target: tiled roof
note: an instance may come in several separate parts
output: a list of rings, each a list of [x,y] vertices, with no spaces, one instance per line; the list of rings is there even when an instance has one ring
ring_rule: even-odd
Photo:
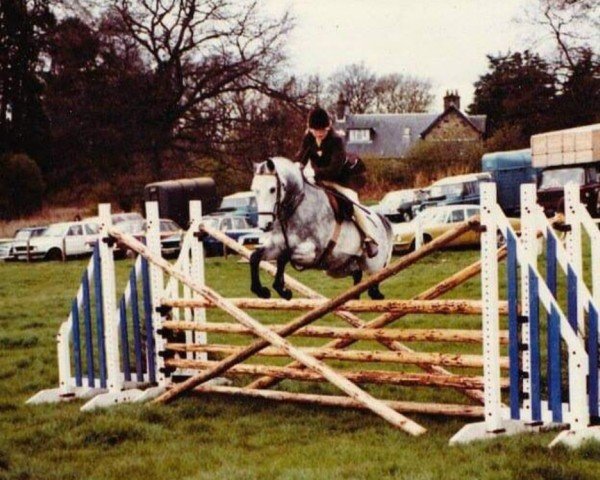
[[[334,129],[344,131],[346,140],[346,147],[348,151],[364,157],[395,158],[404,156],[411,146],[420,139],[420,135],[436,120],[440,117],[440,114],[422,113],[407,113],[403,114],[350,114],[346,116],[345,122],[336,121]],[[371,129],[372,142],[368,143],[352,143],[349,139],[349,132],[353,129]],[[486,116],[482,115],[465,116],[481,132],[485,131]]]

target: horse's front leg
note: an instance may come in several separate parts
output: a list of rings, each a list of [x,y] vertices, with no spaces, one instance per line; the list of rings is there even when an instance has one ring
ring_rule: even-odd
[[[281,298],[288,300],[292,299],[292,291],[285,288],[285,282],[284,277],[285,267],[290,259],[290,254],[285,250],[277,259],[277,269],[274,282],[272,286],[275,291],[279,294]]]
[[[369,297],[373,300],[381,300],[385,299],[385,297],[381,292],[379,288],[379,284],[376,284],[368,288],[368,293]]]
[[[264,248],[257,248],[251,255],[249,261],[250,261],[251,283],[251,291],[256,295],[261,298],[270,298],[270,292],[268,288],[264,287],[261,283],[259,272],[259,265],[263,257],[264,253]]]
[[[357,270],[353,272],[352,271],[353,285],[355,285],[359,284],[362,280],[363,276],[363,272],[361,270]],[[359,294],[355,296],[355,299],[358,300],[360,299],[360,294]]]

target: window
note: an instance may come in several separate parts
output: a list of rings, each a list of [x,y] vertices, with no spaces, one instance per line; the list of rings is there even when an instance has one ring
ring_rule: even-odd
[[[467,208],[466,214],[467,218],[469,218],[475,215],[478,215],[479,213],[479,209],[475,208],[469,208],[468,210]]]
[[[370,143],[371,141],[370,129],[350,129],[349,132],[349,143]]]
[[[246,222],[244,218],[235,218],[234,217],[233,222],[234,229],[240,230],[241,229],[246,229],[247,227]]]
[[[580,185],[584,184],[585,178],[585,173],[583,168],[567,168],[563,169],[545,170],[542,174],[539,190],[545,190],[563,187],[565,185],[571,181]]]
[[[173,222],[169,220],[165,220],[160,222],[160,230],[163,232],[174,232],[178,231],[178,229],[177,225]]]
[[[89,224],[85,224],[85,226],[86,234],[90,235],[94,235],[99,233],[99,227],[97,224],[91,223]]]
[[[465,213],[462,209],[460,210],[455,210],[451,212],[450,218],[449,222],[452,223],[464,221],[465,217]]]
[[[75,225],[70,227],[67,235],[70,236],[76,236],[83,235],[83,229],[81,225]]]
[[[230,218],[226,218],[222,220],[220,231],[227,231],[232,229],[232,219]]]

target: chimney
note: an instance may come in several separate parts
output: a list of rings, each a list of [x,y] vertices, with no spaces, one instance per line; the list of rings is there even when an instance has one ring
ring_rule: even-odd
[[[346,121],[346,117],[349,112],[348,104],[344,97],[343,93],[340,92],[336,105],[336,122],[340,122],[342,123]]]
[[[460,97],[457,90],[453,91],[446,91],[446,94],[443,99],[444,101],[444,111],[445,111],[452,106],[453,106],[458,110],[460,110]]]

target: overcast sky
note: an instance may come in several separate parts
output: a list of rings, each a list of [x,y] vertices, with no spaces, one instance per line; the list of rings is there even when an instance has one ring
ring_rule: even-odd
[[[292,70],[300,74],[320,74],[326,77],[338,68],[347,64],[364,62],[367,67],[380,74],[396,72],[430,79],[437,97],[432,107],[433,112],[441,111],[441,98],[446,89],[457,89],[462,98],[461,102],[463,110],[472,99],[474,82],[487,68],[486,54],[527,49],[530,35],[526,26],[513,21],[523,15],[524,0],[265,0],[266,11],[276,14],[289,7],[296,19],[296,26],[290,38],[289,53]]]

